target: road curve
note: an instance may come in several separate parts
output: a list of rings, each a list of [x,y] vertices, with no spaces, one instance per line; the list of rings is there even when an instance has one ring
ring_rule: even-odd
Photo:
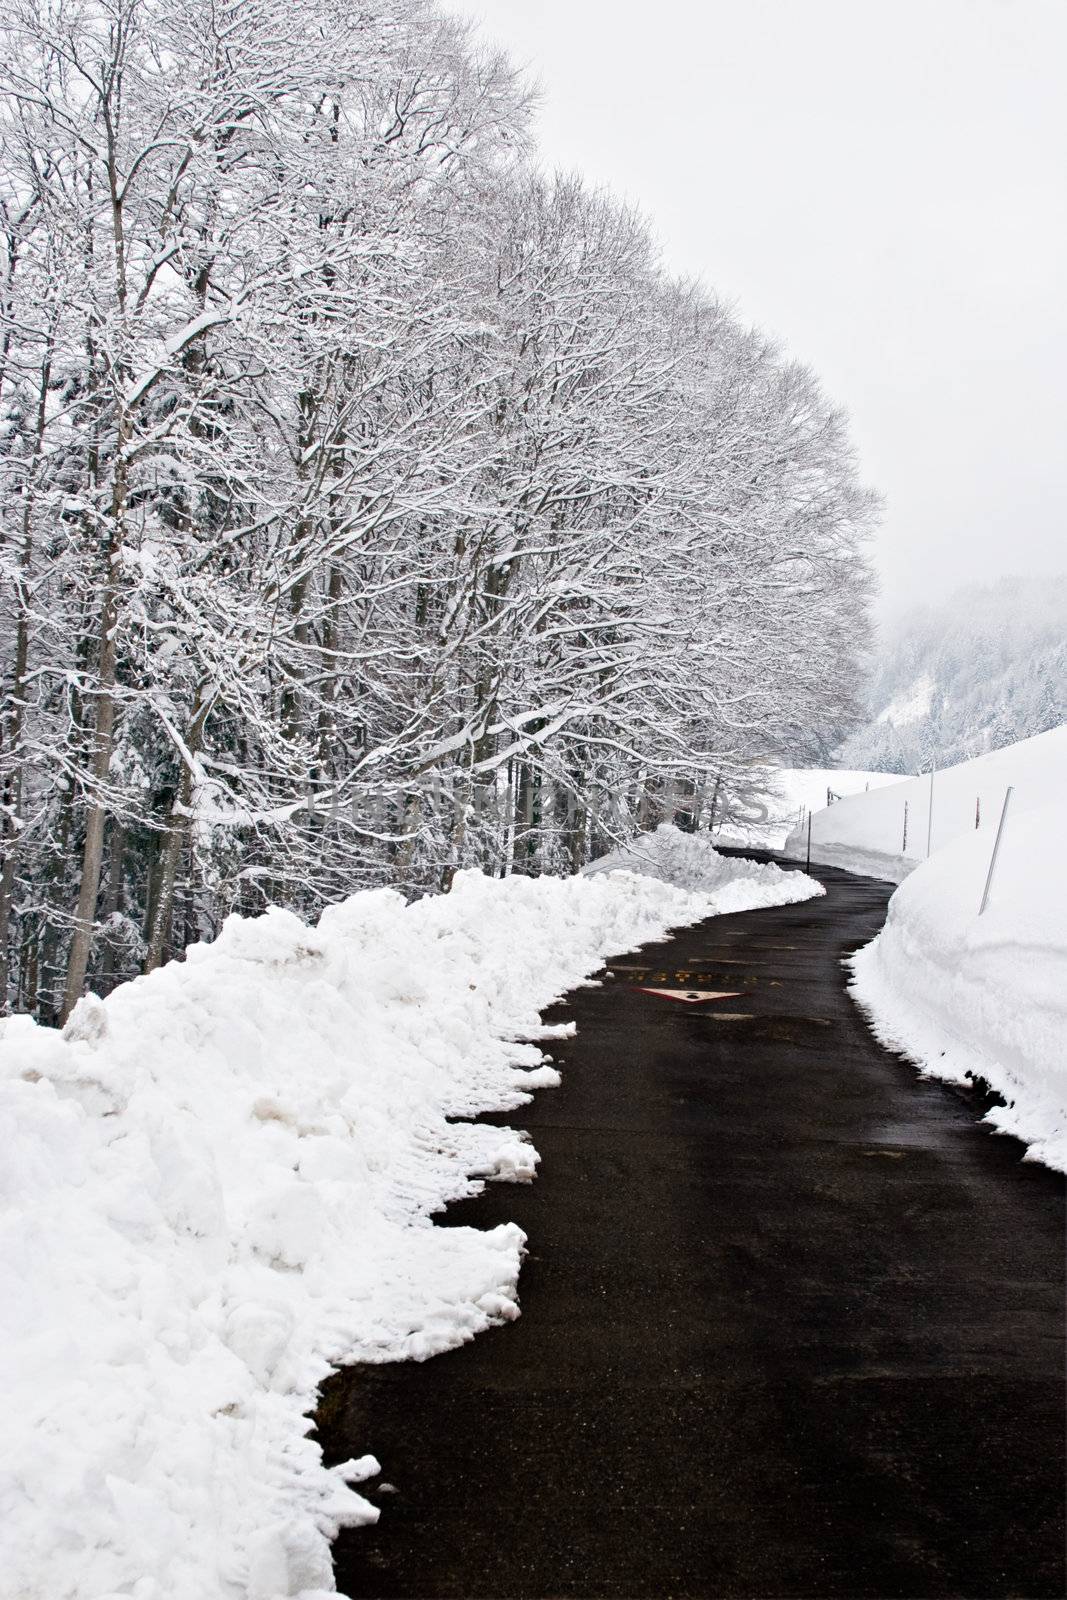
[[[532,1187],[499,1186],[448,1210],[444,1224],[519,1222],[529,1235],[520,1320],[428,1363],[349,1369],[325,1385],[318,1430],[328,1461],[374,1449],[395,1492],[369,1493],[383,1508],[378,1528],[346,1532],[335,1547],[337,1587],[355,1600],[371,1597],[866,1597],[1061,1597],[1065,1594],[1064,1181],[1021,1157],[1021,1146],[979,1125],[980,1096],[927,1081],[873,1040],[845,990],[839,961],[880,927],[890,886],[816,868],[829,893],[818,901],[715,919],[610,965],[601,987],[577,990],[549,1019],[576,1018],[578,1037],[555,1050],[565,1082],[507,1120],[528,1125],[543,1161]],[[689,1005],[643,990],[674,985],[738,995]]]

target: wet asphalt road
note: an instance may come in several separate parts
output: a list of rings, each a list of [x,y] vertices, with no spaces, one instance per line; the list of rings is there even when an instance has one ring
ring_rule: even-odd
[[[875,1044],[845,991],[839,958],[875,934],[890,887],[825,869],[826,899],[712,920],[613,964],[601,987],[578,990],[547,1019],[576,1018],[578,1038],[551,1048],[565,1082],[502,1120],[529,1127],[543,1162],[532,1187],[491,1186],[482,1197],[449,1208],[446,1225],[518,1221],[529,1235],[520,1320],[428,1363],[353,1368],[325,1387],[319,1432],[329,1461],[374,1450],[397,1494],[368,1492],[384,1509],[379,1527],[345,1533],[335,1547],[337,1586],[350,1597],[865,1596],[1061,1597],[1065,1595],[1064,1182],[1021,1157],[1021,1146],[978,1125],[980,1095],[928,1082]],[[691,1007],[638,990],[666,982],[739,992],[740,997]]]

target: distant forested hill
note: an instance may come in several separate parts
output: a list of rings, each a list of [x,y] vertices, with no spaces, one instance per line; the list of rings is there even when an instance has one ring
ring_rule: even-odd
[[[944,767],[1047,730],[1067,720],[1067,578],[1005,578],[992,585],[963,588],[941,605],[916,608],[885,628],[877,646],[868,697],[869,720],[843,744],[837,758],[843,766],[905,773],[917,771],[933,760]]]

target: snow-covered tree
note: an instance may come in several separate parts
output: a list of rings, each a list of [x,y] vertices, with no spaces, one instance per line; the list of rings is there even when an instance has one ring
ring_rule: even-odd
[[[0,161],[2,656],[0,923],[7,999],[48,1019],[66,1014],[87,982],[104,988],[214,933],[223,914],[281,901],[306,913],[366,883],[438,888],[465,864],[500,872],[566,868],[658,813],[698,823],[755,761],[838,737],[848,717],[868,579],[861,546],[872,503],[857,486],[844,426],[810,377],[745,328],[705,290],[666,277],[643,219],[574,177],[541,174],[531,151],[528,92],[508,62],[422,0],[354,8],[322,0],[19,0],[7,11]]]
[[[873,658],[865,724],[850,736],[842,751],[843,764],[904,773],[927,770],[931,761],[945,767],[1059,726],[1067,719],[1067,577],[1007,578],[990,585],[965,587],[939,604],[918,607],[885,624]]]

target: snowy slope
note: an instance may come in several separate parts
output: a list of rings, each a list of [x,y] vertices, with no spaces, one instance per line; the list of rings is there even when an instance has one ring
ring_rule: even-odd
[[[964,834],[915,870],[893,895],[883,932],[853,958],[854,990],[882,1041],[907,1053],[929,1073],[952,1081],[979,1074],[1006,1098],[1007,1105],[990,1112],[989,1120],[1027,1142],[1032,1156],[1067,1172],[1067,863],[1063,851],[1064,801],[1028,806],[1025,793],[1019,809],[1009,808],[990,901],[983,916],[977,915],[990,853],[990,832]]]
[[[750,797],[729,802],[725,815],[714,830],[716,840],[726,844],[749,845],[766,849],[780,849],[790,833],[807,813],[826,806],[828,790],[840,797],[900,782],[896,774],[847,769],[805,769],[771,768],[766,770]]]
[[[842,764],[875,767],[904,774],[927,769],[931,759],[950,766],[1056,727],[1067,717],[1067,575],[1004,578],[991,585],[970,585],[935,606],[918,606],[884,624],[874,654],[867,698],[868,721],[848,738],[837,753]]]
[[[934,853],[956,838],[975,831],[976,813],[983,842],[979,849],[989,851],[1007,785],[1015,785],[1014,806],[1020,812],[1067,792],[1067,729],[1067,725],[937,773],[934,777],[931,846]],[[812,815],[812,860],[899,882],[926,856],[930,803],[930,779],[926,775],[846,798]],[[797,826],[786,841],[785,853],[798,860],[804,857],[807,830]],[[908,811],[906,848],[904,839],[905,805]]]
[[[907,727],[929,716],[935,690],[934,681],[928,673],[923,673],[880,712],[875,719],[877,724],[889,724],[896,728]]]
[[[13,1600],[266,1600],[333,1590],[328,1541],[342,1524],[374,1520],[378,1511],[350,1486],[379,1470],[369,1456],[329,1471],[306,1436],[317,1387],[333,1363],[430,1357],[517,1313],[517,1283],[524,1240],[519,1228],[434,1228],[430,1214],[489,1178],[530,1179],[538,1157],[521,1133],[452,1119],[518,1105],[559,1076],[532,1041],[559,1034],[540,1027],[538,1011],[616,953],[710,914],[819,892],[817,884],[772,869],[725,871],[708,850],[710,893],[690,894],[649,876],[615,872],[568,880],[458,876],[451,894],[408,906],[392,891],[364,892],[327,911],[313,930],[285,911],[227,923],[217,943],[77,1009],[63,1036],[18,1017],[0,1023],[0,1315],[6,1356],[0,1373],[0,1596]]]

